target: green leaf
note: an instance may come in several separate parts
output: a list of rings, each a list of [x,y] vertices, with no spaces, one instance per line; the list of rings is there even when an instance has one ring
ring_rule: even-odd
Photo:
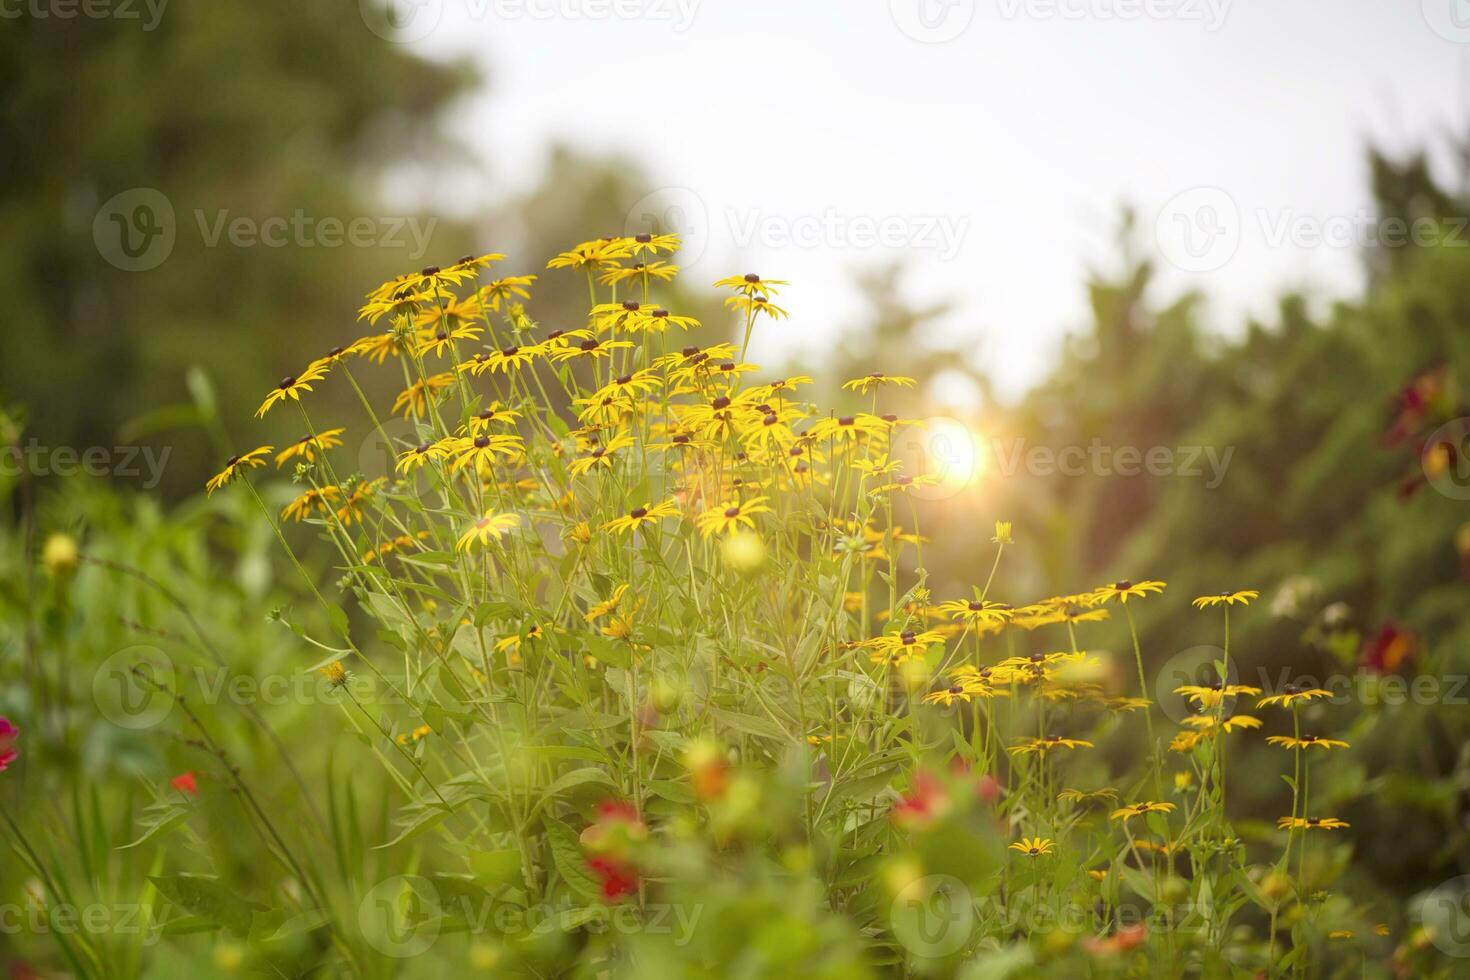
[[[597,906],[561,910],[554,916],[549,916],[539,923],[532,931],[533,936],[546,935],[555,932],[569,932],[588,922],[601,918],[607,914],[605,908]]]
[[[599,886],[586,869],[577,835],[569,826],[553,818],[547,818],[544,822],[547,829],[547,835],[556,869],[562,878],[575,893],[588,900],[596,899],[600,893]]]
[[[242,937],[249,937],[255,913],[268,911],[267,907],[241,897],[233,893],[216,878],[187,874],[149,876],[149,879],[164,897],[184,910],[221,926]]]

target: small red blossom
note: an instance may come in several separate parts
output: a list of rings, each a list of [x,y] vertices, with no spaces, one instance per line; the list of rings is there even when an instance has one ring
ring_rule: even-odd
[[[1113,955],[1127,952],[1143,944],[1147,937],[1147,926],[1141,923],[1119,929],[1114,933],[1106,938],[1090,937],[1083,942],[1084,950],[1093,955]]]
[[[186,771],[175,777],[170,780],[170,785],[174,788],[182,793],[190,795],[197,796],[198,792],[196,778],[192,771]]]
[[[1400,627],[1392,621],[1387,621],[1374,636],[1363,644],[1360,655],[1360,667],[1376,674],[1398,674],[1418,656],[1422,645],[1418,634]]]
[[[891,809],[891,818],[896,824],[906,827],[924,827],[937,821],[950,809],[951,800],[947,789],[935,775],[925,771],[918,771],[911,777],[909,793],[903,796]]]
[[[0,772],[4,772],[18,756],[18,750],[13,747],[20,733],[19,729],[10,722],[8,718],[0,716]]]
[[[638,871],[633,865],[604,856],[594,856],[586,859],[586,864],[589,871],[599,882],[600,895],[606,902],[614,902],[637,892],[639,883]]]

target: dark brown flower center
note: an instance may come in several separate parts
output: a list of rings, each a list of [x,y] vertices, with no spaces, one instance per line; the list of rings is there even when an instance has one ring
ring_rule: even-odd
[[[845,427],[855,425],[855,417],[851,416],[843,416],[838,418],[838,424]]]
[[[636,520],[640,520],[648,515],[648,511],[646,507],[638,507],[631,511],[629,515],[632,518]]]
[[[753,273],[749,273],[744,275],[744,280],[748,283],[757,283],[761,281],[759,275]]]
[[[488,436],[482,435],[476,438],[473,444],[475,448],[482,449],[488,447],[490,444],[490,440]]]
[[[724,518],[737,518],[740,514],[740,508],[737,506],[728,507],[724,512]]]
[[[730,399],[725,396],[720,396],[711,403],[711,407],[716,410],[721,410],[729,407],[731,403]]]
[[[280,381],[278,385],[278,390],[285,390],[290,388],[295,383],[296,379],[294,376],[287,376]]]

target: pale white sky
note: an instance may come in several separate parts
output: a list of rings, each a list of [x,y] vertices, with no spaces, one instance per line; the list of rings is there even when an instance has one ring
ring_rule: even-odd
[[[1086,321],[1085,275],[1090,265],[1111,262],[1120,204],[1138,206],[1144,246],[1162,257],[1167,294],[1194,285],[1209,293],[1212,322],[1234,330],[1246,311],[1266,312],[1281,287],[1302,287],[1323,298],[1349,294],[1359,282],[1360,214],[1368,202],[1364,145],[1437,147],[1464,116],[1470,0],[421,0],[402,3],[396,36],[428,55],[482,57],[491,84],[462,114],[465,136],[487,162],[486,203],[534,186],[553,141],[637,158],[652,176],[654,209],[678,208],[692,252],[679,261],[698,282],[745,270],[795,281],[782,296],[794,320],[755,354],[773,359],[775,345],[829,345],[858,311],[851,271],[902,255],[915,293],[958,303],[943,331],[966,340],[1007,393],[1017,391],[1043,371],[1064,333]],[[651,205],[630,200],[631,222]]]

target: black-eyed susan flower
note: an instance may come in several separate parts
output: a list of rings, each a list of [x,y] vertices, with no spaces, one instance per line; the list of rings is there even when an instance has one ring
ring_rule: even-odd
[[[482,286],[477,294],[484,307],[498,312],[503,302],[511,302],[528,299],[530,295],[529,288],[537,279],[536,275],[506,276],[492,281]]]
[[[277,468],[293,458],[299,457],[309,463],[315,461],[317,453],[342,445],[341,435],[346,429],[340,427],[327,430],[318,434],[302,436],[298,441],[288,446],[275,456],[275,460]]]
[[[667,500],[659,503],[641,506],[633,509],[625,515],[607,522],[601,526],[600,530],[607,533],[620,534],[654,524],[665,518],[677,518],[680,513],[677,503],[673,500]]]
[[[653,255],[677,251],[680,246],[680,237],[675,233],[641,233],[624,240],[628,245],[629,253],[635,257],[643,255]]]
[[[858,413],[854,415],[842,416],[830,416],[817,420],[807,432],[813,440],[822,441],[832,440],[840,443],[865,439],[883,435],[886,431],[887,427],[881,418],[867,413]]]
[[[601,340],[594,337],[588,337],[578,340],[573,336],[573,343],[549,349],[549,355],[554,361],[561,362],[582,359],[596,360],[608,357],[616,350],[632,348],[633,344],[627,341]],[[565,336],[571,337],[575,334],[586,333],[582,331],[568,331]]]
[[[1297,703],[1306,702],[1320,698],[1328,698],[1332,696],[1330,691],[1317,688],[1301,689],[1289,684],[1279,692],[1259,699],[1256,704],[1257,708],[1275,705],[1283,707],[1291,707]]]
[[[430,400],[440,392],[454,384],[454,372],[444,372],[439,374],[428,376],[411,384],[408,388],[398,394],[393,404],[392,411],[397,413],[401,412],[405,418],[411,415],[421,415],[426,414]]]
[[[1171,813],[1175,808],[1175,804],[1167,802],[1157,802],[1147,801],[1128,805],[1114,810],[1110,815],[1110,819],[1116,820],[1120,819],[1127,820],[1137,816],[1153,813]]]
[[[281,380],[275,389],[269,393],[255,414],[257,418],[263,417],[275,403],[288,399],[299,401],[302,392],[312,390],[311,383],[325,378],[326,367],[318,363],[314,363],[297,376],[289,376]]]
[[[457,341],[473,341],[478,339],[482,331],[479,326],[472,324],[464,324],[448,330],[441,328],[423,331],[419,337],[419,350],[422,355],[442,356],[446,353],[452,352]]]
[[[939,483],[938,477],[931,474],[925,474],[916,477],[905,475],[897,477],[891,482],[879,485],[870,490],[868,494],[876,496],[902,494],[907,494],[925,488],[934,486]]]
[[[1093,747],[1093,743],[1087,740],[1071,738],[1053,734],[1037,738],[1029,738],[1008,747],[1007,751],[1014,755],[1033,754],[1045,754],[1053,750],[1064,748],[1069,749]]]
[[[1252,600],[1259,597],[1259,592],[1255,590],[1243,590],[1234,592],[1226,592],[1198,597],[1192,601],[1193,607],[1201,609],[1223,604],[1229,606],[1237,604],[1246,605]]]
[[[266,466],[264,457],[273,451],[273,446],[262,446],[243,454],[231,457],[220,472],[206,482],[207,493],[212,495],[214,491],[233,481],[245,469]]]
[[[1348,822],[1332,817],[1317,818],[1295,817],[1287,817],[1278,818],[1278,829],[1322,829],[1329,830],[1347,828],[1351,826]]]
[[[465,423],[461,431],[470,435],[478,435],[496,425],[511,425],[521,417],[521,413],[514,409],[506,408],[497,402],[484,409],[472,415]]]
[[[906,388],[913,388],[917,382],[911,377],[891,375],[880,373],[872,373],[865,376],[847,381],[842,384],[843,389],[852,391],[865,395],[876,388],[888,385]]]
[[[440,329],[451,331],[474,324],[483,314],[483,305],[478,294],[472,294],[462,298],[446,295],[439,298],[437,302],[426,305],[417,311],[413,319],[414,324],[419,327],[425,336],[431,336]]]
[[[414,333],[390,330],[385,332],[360,338],[352,343],[346,350],[348,354],[362,357],[380,365],[386,362],[388,356],[401,357],[411,354],[413,349]]]
[[[457,439],[448,447],[448,454],[451,459],[451,472],[456,473],[465,468],[487,466],[493,463],[496,457],[504,457],[508,459],[517,459],[523,454],[524,444],[519,435],[482,433],[476,436]]]
[[[897,662],[923,655],[929,646],[945,643],[945,634],[934,630],[919,631],[907,629],[899,632],[886,634],[870,639],[864,644],[873,651],[872,660],[876,663],[886,661]]]
[[[326,486],[319,488],[313,488],[301,494],[288,503],[281,513],[281,519],[297,522],[314,515],[331,511],[341,495],[341,489],[335,486]]]
[[[447,452],[446,439],[434,443],[424,442],[398,455],[395,469],[402,474],[408,474],[431,461],[444,458]]]
[[[599,282],[604,285],[618,285],[628,282],[638,282],[646,289],[653,280],[664,282],[672,281],[678,275],[679,267],[663,261],[655,261],[647,263],[639,263],[626,267],[615,267],[606,269],[599,274]]]
[[[749,319],[762,314],[773,319],[782,319],[790,316],[787,310],[773,303],[764,295],[738,295],[725,299],[725,305],[729,308],[745,313]]]
[[[632,255],[629,239],[611,237],[581,243],[553,257],[547,264],[548,269],[569,269],[600,268],[614,265],[621,259]]]
[[[470,525],[459,538],[456,545],[456,551],[464,552],[477,545],[484,546],[494,541],[498,541],[506,532],[520,525],[520,516],[514,513],[500,514],[487,513]]]
[[[1128,580],[1121,580],[1096,589],[1093,594],[1097,601],[1104,602],[1114,600],[1125,603],[1131,598],[1142,598],[1151,593],[1161,593],[1166,586],[1165,582],[1154,580],[1148,580],[1135,583]]]
[[[1021,840],[1011,843],[1008,847],[1030,857],[1036,857],[1052,853],[1054,841],[1043,838],[1023,838]]]
[[[704,537],[732,532],[742,527],[755,528],[754,515],[771,512],[766,503],[768,497],[758,495],[743,502],[732,500],[705,511],[696,518],[696,526]]]
[[[615,612],[619,609],[624,596],[629,588],[627,584],[620,584],[614,588],[613,592],[609,598],[593,605],[585,614],[585,618],[589,623]]]
[[[779,288],[790,284],[786,281],[776,280],[766,280],[754,273],[748,273],[742,276],[733,276],[721,279],[714,283],[715,288],[727,288],[736,290],[748,296],[765,295],[775,295],[779,292]]]
[[[1068,802],[1087,808],[1116,802],[1118,795],[1117,791],[1109,787],[1105,787],[1096,790],[1086,791],[1075,789],[1064,789],[1056,796],[1059,802]]]
[[[1266,740],[1268,744],[1275,745],[1294,750],[1301,750],[1315,748],[1326,750],[1351,747],[1346,741],[1310,735],[1296,736],[1269,736]]]
[[[536,359],[547,353],[547,348],[539,344],[526,344],[524,345],[508,345],[500,349],[479,355],[474,358],[459,365],[459,370],[478,376],[487,373],[493,374],[502,373],[507,375],[533,364]]]
[[[951,600],[940,603],[936,608],[938,612],[955,620],[974,625],[983,625],[1002,624],[1009,621],[1015,611],[1010,604],[979,599]]]
[[[1226,699],[1249,695],[1257,695],[1261,693],[1260,688],[1244,685],[1225,685],[1218,682],[1206,685],[1184,685],[1175,689],[1173,693],[1181,695],[1205,709],[1213,709]]]
[[[634,440],[631,435],[624,433],[615,436],[604,444],[596,446],[589,451],[570,462],[567,467],[570,475],[578,477],[583,476],[595,469],[612,467],[618,456],[619,451],[634,445]]]

